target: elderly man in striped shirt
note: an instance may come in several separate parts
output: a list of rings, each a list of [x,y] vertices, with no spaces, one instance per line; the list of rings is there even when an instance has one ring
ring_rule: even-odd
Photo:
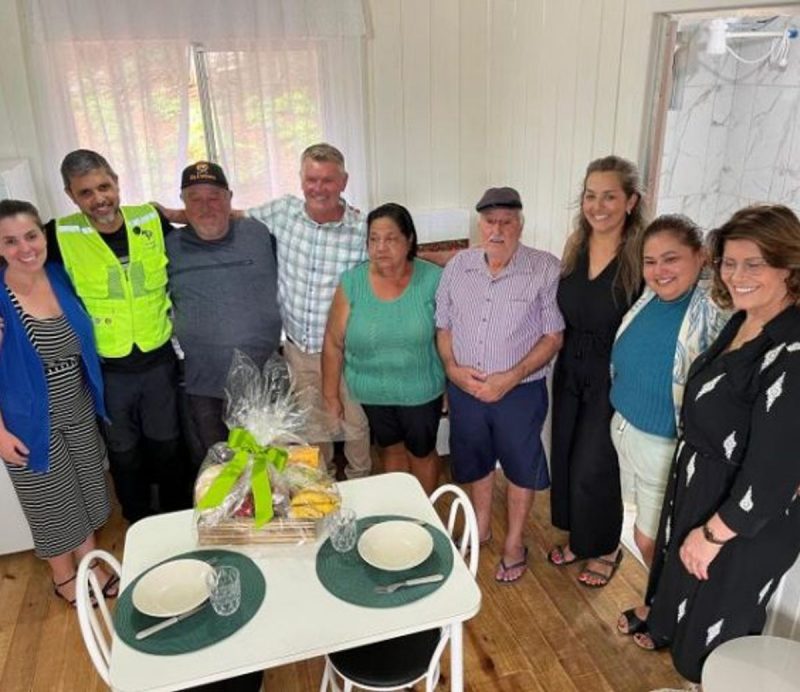
[[[540,435],[548,405],[546,378],[550,363],[562,345],[563,319],[555,302],[561,265],[554,255],[520,244],[523,225],[522,204],[517,190],[505,187],[488,189],[477,204],[482,245],[457,254],[445,268],[437,294],[436,321],[438,346],[448,377],[447,391],[450,405],[450,444],[455,481],[470,485],[470,494],[476,511],[482,544],[491,540],[490,520],[495,467],[498,459],[507,479],[507,531],[495,579],[508,584],[521,578],[527,567],[528,549],[523,543],[523,528],[537,491],[549,487],[549,475]]]

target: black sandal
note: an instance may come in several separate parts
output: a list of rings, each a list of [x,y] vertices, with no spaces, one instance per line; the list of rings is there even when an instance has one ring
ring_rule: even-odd
[[[63,600],[70,606],[74,609],[76,606],[76,599],[69,599],[60,592],[60,588],[61,588],[75,580],[77,576],[77,571],[69,578],[59,583],[53,582],[53,591],[55,595],[59,598]]]
[[[118,597],[118,587],[120,580],[119,575],[111,573],[101,588],[101,592],[104,598],[111,599]],[[90,562],[89,569],[93,570],[100,565],[100,560],[96,558]],[[93,602],[94,600],[94,594],[93,596]]]
[[[564,567],[572,564],[576,562],[580,559],[573,553],[572,559],[567,559],[565,555],[566,546],[558,545],[554,545],[547,554],[546,559],[551,564],[558,567]]]
[[[636,608],[631,608],[621,613],[617,623],[617,630],[621,635],[631,636],[640,633],[647,633],[647,623],[646,618],[644,619],[639,618],[636,614]],[[624,618],[626,627],[624,630],[620,627],[620,620]]]
[[[647,651],[658,651],[667,647],[671,644],[671,640],[663,636],[656,636],[649,632],[645,626],[644,630],[635,634],[633,638],[634,643],[641,649]],[[642,643],[641,636],[646,636],[652,646],[647,646]]]
[[[116,598],[119,594],[118,586],[120,581],[119,575],[111,574],[101,590],[104,597],[110,599]]]
[[[586,562],[594,561],[611,568],[610,573],[606,574],[584,567],[578,577],[578,582],[588,588],[602,588],[608,585],[616,573],[624,556],[620,547],[613,561],[603,557],[592,558]],[[599,580],[597,583],[590,583],[580,578],[584,575],[595,577]]]

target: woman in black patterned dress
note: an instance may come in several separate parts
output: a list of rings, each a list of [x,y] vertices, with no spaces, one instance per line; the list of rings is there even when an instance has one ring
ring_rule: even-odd
[[[714,648],[731,638],[760,633],[765,623],[767,604],[783,576],[800,554],[800,425],[800,222],[788,207],[763,205],[742,209],[712,235],[711,251],[715,262],[714,295],[719,304],[739,309],[711,347],[694,362],[689,374],[683,408],[683,434],[678,446],[661,519],[655,557],[648,587],[649,616],[640,608],[636,620],[619,621],[620,630],[635,634],[636,644],[647,649],[670,646],[676,669],[688,679],[699,683],[703,661]]]
[[[111,511],[104,468],[105,450],[96,422],[96,414],[104,415],[99,361],[95,351],[91,322],[73,292],[65,273],[58,267],[46,263],[46,240],[36,208],[26,202],[0,200],[0,429],[0,452],[32,532],[36,554],[50,563],[55,594],[74,606],[76,566],[82,556],[95,547],[94,531],[104,524]],[[97,566],[96,570],[106,596],[116,595],[116,579]]]

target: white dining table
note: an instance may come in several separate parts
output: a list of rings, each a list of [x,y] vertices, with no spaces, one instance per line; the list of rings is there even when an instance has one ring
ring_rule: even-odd
[[[453,626],[450,646],[451,690],[463,691],[463,650],[462,623],[474,616],[481,606],[481,592],[463,560],[455,553],[453,571],[439,589],[412,603],[392,608],[370,608],[350,604],[330,594],[317,578],[315,561],[323,537],[303,545],[263,545],[253,549],[243,546],[229,547],[252,557],[265,576],[267,588],[263,603],[252,619],[230,637],[192,653],[160,656],[137,651],[115,636],[113,640],[110,665],[111,687],[119,692],[170,691],[211,682],[449,624]],[[123,589],[140,574],[163,560],[198,548],[191,510],[148,517],[132,525],[126,534],[121,581]],[[447,533],[416,478],[405,473],[391,473],[338,483],[344,505],[354,509],[360,517],[384,514],[396,514],[421,519]]]

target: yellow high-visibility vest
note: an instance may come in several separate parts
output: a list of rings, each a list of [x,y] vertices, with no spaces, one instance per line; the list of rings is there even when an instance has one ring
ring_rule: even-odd
[[[168,317],[170,303],[167,292],[167,259],[159,214],[152,205],[122,206],[129,248],[129,265],[125,268],[84,214],[78,213],[58,219],[56,226],[56,236],[66,269],[78,294],[92,319],[98,353],[104,357],[122,357],[131,353],[134,343],[144,352],[152,351],[164,344],[171,335],[171,324]]]

